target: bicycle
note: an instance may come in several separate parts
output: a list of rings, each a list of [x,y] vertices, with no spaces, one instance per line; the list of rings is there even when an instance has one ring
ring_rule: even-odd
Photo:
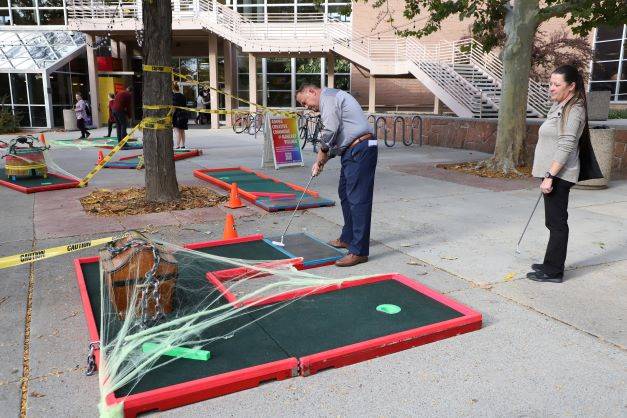
[[[299,131],[300,137],[302,141],[301,149],[304,149],[308,141],[312,144],[314,152],[317,152],[317,143],[320,141],[319,136],[323,126],[319,115],[306,114],[302,114],[299,118]]]
[[[254,112],[256,113],[238,114],[235,118],[233,124],[233,128],[234,132],[239,134],[248,131],[249,135],[254,135],[262,129],[263,125],[263,114],[260,112]]]

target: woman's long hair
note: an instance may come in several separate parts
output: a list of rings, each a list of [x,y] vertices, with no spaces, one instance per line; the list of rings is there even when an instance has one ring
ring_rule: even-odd
[[[565,105],[563,109],[561,121],[561,127],[563,127],[573,106],[578,103],[582,103],[585,114],[585,125],[581,136],[579,139],[579,144],[582,144],[582,139],[588,141],[590,138],[587,107],[587,100],[584,81],[582,74],[573,65],[562,65],[554,70],[552,74],[558,74],[562,75],[566,83],[575,83],[575,89],[572,96]]]

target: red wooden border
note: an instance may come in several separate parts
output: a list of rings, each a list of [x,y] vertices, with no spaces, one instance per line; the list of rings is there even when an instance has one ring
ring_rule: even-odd
[[[301,376],[307,376],[328,368],[345,366],[446,338],[480,329],[482,325],[482,315],[470,308],[425,286],[397,273],[391,273],[319,287],[312,287],[288,292],[268,298],[252,300],[241,303],[242,306],[262,306],[289,300],[310,295],[322,294],[352,287],[388,280],[395,280],[412,289],[462,314],[461,317],[401,332],[302,357],[299,360]],[[224,280],[235,277],[236,272],[226,270],[212,273],[212,282]],[[237,305],[237,298],[227,290],[228,294],[227,298]]]
[[[238,170],[257,175],[261,178],[271,180],[277,183],[282,183],[292,188],[297,191],[305,191],[304,187],[277,179],[257,171],[244,166],[236,166],[238,167],[216,168],[194,170],[194,176],[201,179],[212,183],[227,190],[230,190],[230,184],[220,180],[210,175],[209,173],[216,172],[221,172],[225,171]],[[240,194],[253,203],[255,203],[254,193],[240,189]],[[307,194],[313,197],[320,197],[318,192],[310,190],[307,190]],[[247,198],[243,193],[252,195]]]
[[[33,193],[56,190],[76,188],[80,181],[64,175],[49,173],[48,175],[70,180],[72,182],[30,187],[31,188],[18,185],[2,179],[0,179],[0,184],[4,186],[20,192],[28,194]]]
[[[193,157],[197,156],[202,155],[202,150],[198,149],[190,149],[190,150],[183,153],[174,153],[174,161]]]

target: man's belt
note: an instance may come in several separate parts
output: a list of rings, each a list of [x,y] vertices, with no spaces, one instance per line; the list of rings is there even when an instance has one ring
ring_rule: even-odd
[[[362,142],[372,139],[373,139],[373,135],[371,133],[367,133],[355,139],[347,148],[349,148],[349,149],[357,145]]]

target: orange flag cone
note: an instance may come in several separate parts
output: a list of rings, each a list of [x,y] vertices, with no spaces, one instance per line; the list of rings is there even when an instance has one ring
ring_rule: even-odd
[[[98,153],[98,163],[100,163],[104,158],[104,156],[102,150],[99,150]]]
[[[226,207],[233,209],[244,207],[240,198],[239,199],[238,188],[237,183],[233,182],[231,185],[229,201],[226,205]]]
[[[44,133],[43,132],[39,134],[39,138],[38,138],[41,143],[45,145],[46,145],[46,142]]]
[[[223,235],[223,239],[230,239],[237,238],[238,236],[237,231],[235,227],[234,220],[234,218],[232,214],[227,214],[224,229]]]

